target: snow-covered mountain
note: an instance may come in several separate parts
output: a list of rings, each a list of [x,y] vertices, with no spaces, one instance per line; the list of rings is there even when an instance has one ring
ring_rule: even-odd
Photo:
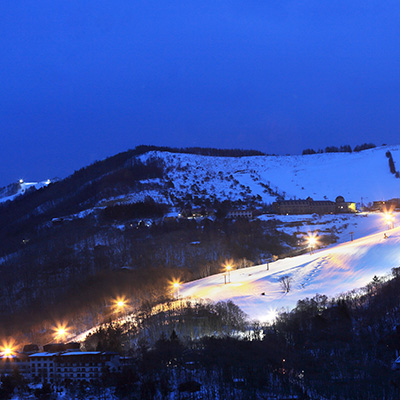
[[[185,272],[190,278],[210,275],[220,270],[220,259],[235,258],[244,265],[253,265],[276,255],[298,254],[302,250],[297,241],[304,231],[319,229],[321,240],[331,243],[339,236],[339,242],[349,240],[349,233],[354,231],[356,240],[361,238],[361,226],[368,225],[361,215],[337,215],[313,220],[314,216],[302,216],[302,222],[284,216],[262,215],[251,221],[230,221],[223,218],[225,210],[242,206],[257,209],[262,213],[271,208],[264,206],[279,198],[307,198],[335,200],[340,194],[345,200],[366,203],[400,197],[400,180],[390,167],[388,151],[397,164],[400,146],[386,146],[354,153],[334,153],[299,156],[268,156],[254,155],[235,157],[190,154],[173,150],[141,148],[127,151],[81,169],[65,179],[49,184],[45,181],[41,190],[26,190],[32,185],[21,183],[1,192],[3,201],[0,205],[0,266],[2,270],[0,289],[0,318],[30,308],[39,309],[49,302],[54,305],[61,298],[76,297],[76,287],[100,279],[95,289],[91,286],[93,302],[97,302],[111,286],[115,278],[120,285],[127,281],[125,274],[134,282],[137,270],[144,274],[153,267],[166,274],[168,268]],[[213,218],[194,220],[165,217],[169,207],[170,216],[176,217],[186,206],[211,208],[216,212]],[[259,302],[264,302],[270,289],[276,291],[279,285],[273,276],[273,287],[255,286]],[[311,276],[313,266],[304,258],[305,271]],[[81,289],[82,300],[78,308],[88,300]],[[375,229],[367,228],[363,231],[365,235],[373,233]],[[396,265],[382,265],[386,272]],[[289,268],[302,270],[297,264]],[[273,262],[274,268],[284,261]],[[365,280],[372,278],[367,270]],[[294,281],[303,282],[294,275]],[[245,294],[239,298],[250,298]],[[239,299],[246,311],[246,305]]]
[[[243,269],[232,270],[227,277],[225,272],[182,285],[180,292],[181,298],[194,298],[209,299],[213,301],[231,300],[252,318],[257,320],[266,321],[273,319],[277,312],[289,310],[295,307],[298,300],[313,297],[317,294],[335,296],[360,288],[370,283],[374,276],[383,276],[391,273],[391,269],[399,267],[400,263],[400,227],[385,231],[386,226],[380,213],[365,214],[364,223],[359,225],[360,229],[366,232],[375,231],[375,233],[322,250],[276,261],[271,263]],[[284,276],[289,277],[291,290],[286,294],[280,280]]]
[[[327,153],[298,156],[262,156],[240,157],[218,157],[162,152],[149,152],[140,157],[143,161],[156,156],[162,159],[167,167],[165,179],[169,184],[167,193],[160,191],[155,184],[154,189],[146,194],[163,198],[170,203],[174,197],[183,197],[188,194],[199,197],[210,196],[220,200],[229,199],[233,200],[257,198],[264,203],[272,203],[278,195],[288,199],[304,199],[310,196],[316,200],[328,199],[333,200],[340,194],[347,200],[367,204],[373,201],[400,197],[400,181],[390,171],[386,154],[389,150],[395,162],[400,160],[400,146],[386,146],[353,153]]]
[[[380,147],[353,153],[326,153],[298,156],[260,156],[228,157],[206,156],[164,151],[150,151],[140,155],[126,156],[125,167],[129,167],[137,160],[145,162],[156,159],[163,162],[164,172],[161,177],[142,179],[136,187],[125,190],[110,191],[99,196],[98,205],[103,206],[110,204],[138,202],[150,197],[158,202],[175,205],[180,198],[190,201],[194,199],[240,200],[244,202],[273,203],[278,197],[286,199],[304,199],[311,196],[314,200],[334,200],[340,194],[345,200],[367,205],[377,200],[384,200],[400,197],[400,182],[390,170],[387,152],[391,153],[395,163],[400,160],[400,145]],[[51,182],[49,180],[41,183],[20,183],[10,185],[0,191],[0,202],[11,200],[24,193],[30,187],[40,188]],[[103,173],[108,175],[112,169]]]

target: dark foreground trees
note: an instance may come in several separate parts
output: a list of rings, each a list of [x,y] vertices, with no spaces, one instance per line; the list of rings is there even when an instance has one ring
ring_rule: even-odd
[[[274,325],[263,327],[237,324],[236,335],[223,330],[227,323],[230,307],[237,321],[241,314],[232,304],[183,307],[169,314],[150,315],[142,322],[141,331],[146,333],[131,351],[132,364],[121,377],[108,377],[121,399],[128,389],[138,398],[150,398],[239,399],[266,398],[270,397],[308,399],[400,399],[400,373],[391,369],[400,346],[400,275],[396,267],[390,279],[375,279],[359,292],[346,294],[336,299],[328,299],[324,294],[300,301],[292,312],[281,314]],[[196,337],[192,332],[203,332],[199,326],[209,326],[208,336]],[[159,331],[158,339],[152,342],[150,332]]]

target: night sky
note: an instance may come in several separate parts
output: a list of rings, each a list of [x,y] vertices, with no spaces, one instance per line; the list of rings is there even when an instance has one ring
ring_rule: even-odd
[[[249,148],[277,154],[299,154],[307,147],[322,148],[331,145],[357,145],[365,142],[399,144],[400,112],[400,2],[369,0],[257,0],[147,1],[97,0],[14,0],[0,2],[1,87],[0,92],[1,143],[0,152],[0,187],[23,177],[27,181],[67,176],[75,170],[95,161],[142,144],[150,144],[180,147],[196,146],[224,148]]]

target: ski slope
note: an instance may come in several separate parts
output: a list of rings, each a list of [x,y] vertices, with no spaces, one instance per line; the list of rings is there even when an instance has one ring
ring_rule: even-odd
[[[298,300],[318,294],[333,296],[362,287],[369,283],[375,275],[380,276],[390,273],[392,268],[400,266],[400,226],[393,229],[372,234],[358,239],[318,251],[290,258],[283,259],[272,263],[241,269],[231,271],[226,277],[228,283],[224,284],[225,272],[199,280],[183,284],[180,290],[180,296],[184,298],[207,299],[214,301],[224,301],[231,300],[236,304],[252,319],[262,321],[268,321],[274,318],[277,312],[294,308]],[[289,293],[284,293],[280,278],[287,275],[291,278],[291,289]],[[384,238],[385,231],[388,237]]]
[[[279,218],[283,224],[296,221],[303,221],[311,233],[323,226],[338,226],[339,244],[315,251],[311,256],[309,253],[291,258],[287,258],[270,263],[268,268],[266,264],[232,271],[226,277],[229,283],[225,283],[225,273],[213,275],[203,279],[182,284],[179,290],[179,298],[219,301],[233,300],[251,319],[266,322],[273,320],[279,311],[290,310],[296,306],[298,300],[313,296],[318,293],[333,296],[365,286],[375,275],[380,276],[390,273],[392,268],[400,266],[400,227],[389,230],[382,212],[340,215],[329,215],[321,216],[316,220],[313,215],[262,216],[264,220]],[[284,294],[279,279],[286,274],[292,278],[292,288],[289,293]],[[96,326],[86,331],[71,335],[70,340],[79,342],[85,340],[86,336],[96,330]],[[135,313],[120,318],[120,321],[135,320]],[[400,213],[393,213],[395,225],[400,224]],[[355,240],[350,243],[343,238],[350,238],[349,231],[354,231]],[[289,235],[294,228],[282,227]],[[384,240],[384,232],[389,237]],[[345,223],[346,228],[340,227]]]
[[[23,194],[28,190],[32,188],[38,190],[49,185],[51,182],[49,178],[48,180],[40,182],[24,182],[22,179],[19,183],[12,184],[7,187],[0,189],[0,203],[2,203],[13,200],[19,196]]]

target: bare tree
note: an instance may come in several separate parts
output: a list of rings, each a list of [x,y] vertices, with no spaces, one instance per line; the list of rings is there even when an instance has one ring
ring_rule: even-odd
[[[282,276],[279,280],[281,284],[282,289],[284,293],[289,293],[291,288],[292,277],[285,275],[286,276]]]

